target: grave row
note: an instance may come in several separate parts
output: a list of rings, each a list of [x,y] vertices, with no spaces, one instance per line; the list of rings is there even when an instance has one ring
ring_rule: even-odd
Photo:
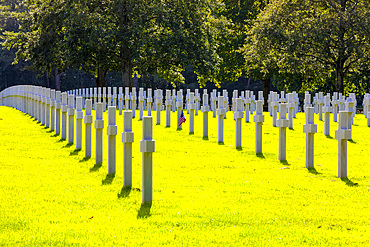
[[[130,145],[133,141],[132,125],[131,121],[136,111],[136,88],[132,88],[131,93],[127,87],[123,96],[123,88],[119,88],[118,101],[115,87],[112,95],[109,87],[107,96],[103,90],[103,96],[99,93],[101,89],[82,89],[74,90],[63,93],[50,89],[32,86],[16,86],[0,92],[0,100],[1,104],[12,106],[29,114],[39,120],[48,127],[60,134],[60,109],[62,113],[62,126],[61,137],[66,140],[66,122],[68,113],[69,129],[68,143],[74,143],[74,115],[76,120],[76,149],[82,149],[82,123],[83,115],[82,108],[85,107],[85,126],[86,130],[85,153],[86,158],[91,156],[91,126],[93,122],[91,112],[93,105],[96,112],[95,126],[96,130],[96,164],[102,163],[102,134],[104,127],[103,112],[108,105],[108,122],[107,133],[109,137],[108,152],[108,163],[113,165],[109,165],[108,172],[115,173],[115,138],[117,130],[115,123],[115,115],[117,103],[121,115],[123,104],[125,98],[124,127],[125,131],[122,135],[122,140],[125,144],[125,163],[130,164]],[[314,163],[314,135],[317,131],[317,126],[314,122],[314,113],[319,115],[320,121],[325,114],[324,135],[330,135],[330,113],[333,113],[333,120],[335,123],[339,112],[339,124],[334,136],[339,141],[338,152],[338,177],[346,177],[347,140],[351,138],[351,128],[356,107],[355,95],[351,94],[346,98],[340,94],[334,93],[332,97],[321,93],[316,94],[311,105],[311,95],[307,92],[305,96],[304,105],[306,120],[303,130],[306,135],[306,168],[313,167]],[[224,139],[224,120],[229,109],[227,90],[223,90],[223,95],[215,90],[211,91],[211,101],[209,102],[207,90],[203,90],[202,102],[198,90],[194,92],[187,90],[185,106],[183,102],[183,91],[166,90],[165,106],[166,112],[166,126],[170,128],[170,111],[177,111],[177,128],[181,129],[180,119],[184,107],[189,113],[189,135],[194,133],[194,121],[199,109],[203,112],[203,137],[208,138],[208,112],[213,110],[213,117],[218,116],[218,142],[223,143]],[[258,92],[258,101],[250,90],[239,93],[236,89],[233,93],[231,109],[233,111],[236,124],[235,133],[235,148],[241,148],[242,119],[245,111],[245,122],[249,122],[249,115],[255,111],[254,120],[256,126],[255,139],[255,153],[262,153],[262,125],[264,121],[263,108],[263,92]],[[293,121],[299,108],[298,96],[295,92],[286,94],[284,93],[271,92],[268,96],[268,107],[272,120],[273,127],[279,127],[279,160],[286,160],[286,128],[293,128]],[[140,120],[143,119],[143,111],[146,107],[149,117],[151,113],[152,105],[154,101],[154,108],[157,112],[157,124],[160,124],[160,113],[163,108],[163,90],[155,90],[152,99],[152,89],[145,90],[140,87],[139,92],[139,100]],[[370,94],[365,94],[364,99],[364,112],[370,128]],[[154,152],[154,142],[150,144],[142,144],[142,153],[149,153]],[[125,174],[131,174],[131,165],[127,165]],[[77,108],[75,117],[75,103]],[[76,103],[74,94],[77,94]],[[129,175],[126,180],[130,180]]]

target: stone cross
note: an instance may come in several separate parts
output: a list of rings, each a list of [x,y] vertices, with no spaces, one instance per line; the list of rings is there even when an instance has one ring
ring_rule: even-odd
[[[96,88],[98,89],[98,96],[97,100],[98,102],[102,102],[102,88],[100,87]]]
[[[262,100],[258,100],[256,103],[256,115],[254,115],[254,119],[256,131],[255,136],[255,150],[256,154],[258,153],[262,153],[262,127],[264,120],[263,109],[263,105],[264,101]]]
[[[213,113],[213,117],[214,119],[217,115],[217,109],[216,105],[217,99],[217,91],[215,90],[213,90],[211,97],[211,104],[213,105],[211,105]]]
[[[368,95],[369,94],[365,93],[363,99],[363,113],[365,117],[366,118],[367,118],[368,100],[367,102]]]
[[[338,177],[341,178],[346,178],[347,176],[347,141],[348,139],[352,139],[352,135],[348,118],[350,118],[352,113],[347,111],[340,111],[339,114],[339,123],[338,130],[335,130],[335,137],[338,141]]]
[[[250,96],[250,92],[251,91],[247,90],[245,92],[245,101],[244,99],[245,105],[245,121],[246,123],[249,122],[249,114],[251,101]]]
[[[109,106],[108,109],[108,124],[107,128],[108,142],[108,174],[111,174],[116,173],[116,138],[117,134],[116,115],[116,107],[114,106]]]
[[[67,93],[62,93],[62,103],[61,107],[62,117],[62,132],[61,136],[64,141],[67,137],[67,113],[68,109],[67,100]]]
[[[323,108],[322,110],[324,104],[323,93],[321,92],[319,92],[318,104],[319,120],[322,121],[323,119],[322,115],[323,111],[322,112]]]
[[[152,95],[152,90],[153,89],[149,88],[147,90],[148,93],[147,98],[147,106],[148,116],[151,116],[152,104],[153,100]]]
[[[68,126],[69,127],[68,134],[68,144],[70,144],[74,142],[74,124],[75,106],[75,101],[73,93],[68,96],[68,119],[69,117]]]
[[[78,150],[82,149],[82,122],[83,118],[82,103],[82,98],[83,97],[79,96],[77,97],[76,98],[76,116],[75,114],[76,122],[76,150]]]
[[[85,108],[85,104],[86,92],[86,88],[84,88],[80,91],[82,91],[82,108]]]
[[[46,89],[42,87],[41,90],[41,100],[42,104],[41,113],[41,119],[42,125],[45,125],[46,121],[46,115],[45,117],[46,113]]]
[[[59,135],[60,133],[60,115],[62,104],[61,97],[61,93],[60,91],[56,91],[56,112],[55,127],[55,131],[56,135]]]
[[[287,105],[288,104],[281,103],[279,106],[280,110],[279,114],[279,118],[277,121],[277,125],[279,128],[279,161],[286,160],[286,129],[289,125],[289,121],[290,120],[286,119],[286,115],[287,109],[286,111]]]
[[[132,108],[133,116],[131,117],[135,118],[136,116],[135,117],[136,113],[136,108],[137,94],[136,89],[134,86],[132,89],[132,98],[131,96],[132,102]]]
[[[95,109],[95,105],[98,101],[97,100],[97,95],[98,97],[97,93],[97,89],[95,86],[94,91],[94,96],[93,94],[94,98],[94,111]]]
[[[319,94],[317,93],[315,93],[314,99],[313,103],[314,101],[314,110],[315,114],[318,114],[319,110],[318,111],[319,105]]]
[[[365,95],[368,97],[364,97],[364,101],[366,102],[364,102],[366,105],[366,110],[365,114],[367,119],[367,126],[370,127],[370,94]]]
[[[288,109],[288,114],[289,124],[289,128],[293,129],[293,121],[294,109],[295,105],[293,97],[294,96],[293,93],[288,93],[288,105],[287,103]]]
[[[268,96],[268,110],[270,114],[271,118],[273,114],[272,113],[272,105],[271,105],[273,101],[273,93],[271,90]]]
[[[107,106],[105,107],[109,108],[107,107],[112,106],[112,91],[111,87],[107,87]],[[104,106],[103,107],[104,109]]]
[[[152,202],[153,187],[152,182],[152,167],[153,169],[152,158],[153,152],[155,152],[155,142],[153,139],[153,128],[152,117],[143,117],[143,140],[140,141],[140,150],[142,153],[142,161],[143,159],[142,168],[142,204],[149,202]]]
[[[303,126],[303,132],[306,133],[306,168],[313,168],[314,166],[314,134],[317,133],[317,126],[314,122],[314,108],[312,107],[306,107],[305,110],[305,118],[306,122]]]
[[[194,134],[194,118],[196,105],[195,102],[195,96],[193,92],[190,92],[189,99],[189,101],[188,108],[190,112],[189,117],[189,134]]]
[[[291,92],[293,93],[293,98],[295,106],[293,113],[295,115],[292,117],[296,118],[296,114],[298,113],[299,109],[299,100],[298,95],[295,91]]]
[[[173,89],[172,92],[172,104],[171,109],[172,107],[172,112],[175,112],[176,110],[176,89]]]
[[[238,90],[233,90],[232,101],[232,109],[231,107],[233,114],[236,110],[236,100],[238,97]],[[236,120],[235,116],[236,117],[234,113],[234,120]]]
[[[324,122],[324,135],[326,136],[330,136],[330,114],[332,110],[332,107],[330,105],[330,96],[324,96],[324,107],[322,107],[322,110],[325,115]]]
[[[202,105],[201,110],[203,113],[203,138],[208,138],[208,113],[210,109],[209,105],[208,104],[208,95],[209,94],[205,93],[203,95],[203,107]]]
[[[224,101],[225,97],[221,96],[219,96],[218,99],[218,107],[217,111],[218,119],[218,141],[219,143],[223,143],[224,141],[224,115],[226,115],[226,110],[224,106]]]
[[[177,128],[178,130],[182,129],[182,124],[181,126],[179,120],[180,122],[181,115],[183,111],[183,95],[181,90],[177,92],[177,100],[176,104],[177,110]]]
[[[186,104],[185,105],[187,112],[188,115],[190,112],[189,108],[188,108],[190,93],[190,89],[187,89],[186,100]]]
[[[250,114],[251,112],[252,116],[255,110],[255,96],[253,91],[250,91],[250,97],[251,101],[250,108]]]
[[[235,104],[234,118],[236,119],[236,125],[235,140],[235,144],[236,148],[241,148],[242,144],[242,123],[243,113],[242,104],[242,100],[241,98],[237,98]]]
[[[310,107],[312,106],[311,103],[311,94],[310,96],[309,92],[305,92],[304,106],[304,110],[305,112],[306,107]]]
[[[107,88],[105,87],[103,87],[103,101],[102,99],[103,105],[103,112],[105,112],[107,107],[107,93],[106,95]],[[99,102],[101,102],[100,100]]]
[[[129,110],[130,96],[129,87],[125,87],[125,110],[127,111]]]
[[[159,125],[160,125],[161,119],[161,108],[162,102],[161,95],[160,97],[161,92],[158,88],[155,92],[156,97],[155,98],[156,110],[157,116],[157,120],[156,124]]]
[[[226,112],[224,116],[224,119],[226,119],[226,115],[228,114],[226,114],[229,110],[229,103],[228,105],[229,101],[228,96],[228,92],[227,90],[223,90],[224,102],[224,107]]]
[[[336,92],[334,92],[332,98],[332,106],[333,118],[333,122],[337,122],[338,107],[339,103],[338,98],[338,93]]]
[[[194,100],[195,98],[195,114],[197,117],[198,113],[200,101],[199,103],[200,100],[199,95],[199,90],[197,89],[195,89]]]
[[[117,87],[113,87],[113,107],[114,105],[117,109]]]
[[[103,131],[104,127],[103,112],[103,104],[101,103],[96,103],[96,115],[95,126],[96,132],[95,151],[95,164],[101,164],[103,160]]]
[[[353,108],[355,107],[355,103],[351,97],[348,97],[346,100],[345,106],[345,110],[351,113],[351,116],[348,118],[349,124],[348,128],[351,129],[352,129],[353,119]]]
[[[144,108],[144,90],[143,88],[139,88],[139,98],[138,96],[139,104],[139,120],[142,120],[143,116]]]
[[[84,120],[85,126],[85,156],[86,158],[91,157],[91,127],[93,122],[92,109],[92,101],[91,99],[87,99],[85,102],[85,116]]]
[[[285,97],[285,91],[281,91],[281,92],[280,96],[281,95],[280,99],[280,103],[286,103],[287,101]]]
[[[341,94],[343,93],[339,93],[338,95],[339,101],[339,111],[345,111],[345,97]]]
[[[53,131],[55,130],[55,114],[56,100],[55,100],[56,98],[55,89],[51,89],[50,91],[51,105],[50,103],[51,107],[51,119],[50,130]]]
[[[123,97],[123,87],[119,87],[118,103],[119,105],[119,115],[122,115],[122,111]]]
[[[277,97],[277,93],[275,92],[273,92],[272,96],[272,100],[271,104],[272,110],[273,123],[273,127],[276,127],[277,125],[277,108],[279,105],[279,103]]]
[[[134,134],[132,131],[132,112],[128,111],[125,111],[123,117],[124,130],[122,133],[123,150],[124,154],[123,167],[123,186],[126,187],[131,187],[132,185],[132,144],[134,141]]]
[[[170,127],[171,119],[170,121],[171,111],[171,107],[172,103],[171,98],[171,90],[166,90],[166,98],[165,102],[166,108],[166,127]]]
[[[45,92],[46,92],[46,119],[45,123],[46,127],[50,127],[50,110],[51,102],[50,95],[51,91],[50,93],[50,88],[47,88]]]

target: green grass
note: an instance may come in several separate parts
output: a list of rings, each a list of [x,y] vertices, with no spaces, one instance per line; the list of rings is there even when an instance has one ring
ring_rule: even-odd
[[[117,114],[118,125],[117,146],[117,173],[113,176],[107,176],[107,136],[104,130],[104,160],[102,165],[94,165],[94,142],[91,159],[84,159],[84,148],[77,150],[29,116],[12,108],[0,107],[0,208],[0,246],[48,246],[52,245],[103,246],[156,246],[160,245],[181,246],[235,246],[316,245],[335,246],[342,245],[361,246],[370,245],[370,131],[362,114],[356,116],[353,128],[353,141],[348,142],[348,179],[337,179],[337,153],[338,141],[323,135],[324,122],[315,117],[319,132],[315,135],[315,169],[309,170],[305,169],[305,135],[302,130],[305,114],[299,113],[294,121],[294,130],[287,129],[287,162],[278,162],[278,128],[272,128],[272,118],[266,113],[263,128],[263,154],[254,154],[254,123],[243,123],[242,149],[235,149],[235,123],[230,111],[225,122],[225,137],[223,146],[217,143],[217,119],[209,115],[209,140],[202,140],[202,112],[195,119],[195,135],[188,135],[188,120],[181,131],[176,131],[175,114],[171,115],[171,128],[165,128],[165,112],[162,112],[162,125],[156,125],[156,115],[153,111],[154,135],[157,150],[153,155],[153,205],[141,205],[142,154],[139,147],[142,134],[142,122],[138,120],[138,111],[133,122],[135,141],[133,145],[133,185],[131,189],[122,188],[123,149],[121,139],[123,118]],[[333,138],[337,123],[332,123],[330,133]],[[107,125],[107,111],[104,116]],[[93,141],[96,134],[93,128]]]

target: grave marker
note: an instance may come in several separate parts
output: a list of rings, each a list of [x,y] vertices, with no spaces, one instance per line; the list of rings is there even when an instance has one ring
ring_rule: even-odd
[[[78,150],[82,149],[82,121],[83,117],[82,104],[82,97],[80,96],[79,95],[76,99],[76,117],[75,115],[76,121],[76,150]]]
[[[103,131],[104,127],[103,112],[103,104],[101,103],[96,103],[96,114],[95,127],[96,131],[95,152],[95,164],[101,164],[103,160]]]
[[[177,96],[177,100],[176,104],[177,110],[177,129],[180,130],[182,129],[182,125],[180,125],[180,121],[181,115],[183,111],[183,96],[182,91],[178,91]]]
[[[114,106],[109,106],[108,109],[108,124],[107,128],[108,142],[108,174],[111,174],[116,173],[116,137],[117,133],[116,116],[116,107]]]
[[[68,119],[69,117],[68,126],[69,127],[68,134],[68,144],[70,144],[74,142],[74,122],[75,108],[75,104],[74,95],[72,94],[71,93],[68,97]]]
[[[123,97],[123,87],[119,87],[118,103],[119,105],[119,115],[122,115],[122,111]]]
[[[140,150],[142,153],[142,158],[143,162],[142,169],[142,204],[148,202],[152,202],[153,187],[152,184],[152,156],[155,151],[155,142],[152,138],[153,134],[153,130],[152,117],[143,117],[143,140],[140,141]]]
[[[50,130],[53,131],[55,130],[55,111],[56,103],[55,99],[56,99],[55,91],[53,88],[51,91],[50,89],[50,94],[51,102],[50,107],[51,105],[51,117]]]
[[[235,108],[234,117],[236,120],[236,125],[235,140],[235,144],[236,148],[241,148],[242,144],[242,121],[243,115],[242,104],[242,100],[241,98],[237,98],[235,102],[236,104]]]
[[[171,123],[170,119],[171,113],[171,104],[172,106],[171,97],[171,90],[166,90],[166,98],[165,102],[166,108],[166,127],[170,127],[170,123]]]
[[[85,102],[85,116],[84,120],[85,126],[85,157],[91,157],[91,127],[93,122],[92,109],[92,101],[91,99],[87,99]]]
[[[201,110],[203,113],[203,138],[208,138],[208,113],[210,109],[209,110],[208,99],[208,95],[209,94],[205,93],[203,95],[203,107],[202,105]]]
[[[124,130],[122,133],[123,150],[124,154],[123,162],[123,186],[126,187],[131,187],[132,185],[132,144],[134,141],[134,134],[132,131],[132,112],[128,111],[125,111],[123,117]]]
[[[196,105],[194,101],[195,101],[195,97],[193,92],[191,92],[189,97],[189,101],[188,108],[190,110],[189,119],[189,134],[194,134],[194,117]]]
[[[306,133],[306,168],[313,168],[314,166],[314,134],[317,133],[317,126],[314,122],[314,108],[312,107],[306,107],[305,110],[305,118],[306,122],[303,126],[303,132]]]
[[[256,103],[257,107],[256,108],[256,114],[254,117],[255,126],[256,130],[255,137],[255,150],[256,154],[258,153],[262,153],[262,126],[264,121],[263,108],[263,100],[258,100]]]
[[[279,161],[286,160],[286,129],[289,125],[289,120],[286,119],[286,115],[287,109],[286,111],[287,104],[281,103],[279,106],[280,110],[279,114],[279,118],[277,121],[277,125],[279,128]]]
[[[62,93],[62,103],[61,107],[62,117],[62,133],[61,135],[62,139],[66,139],[67,137],[67,118],[68,105],[67,104],[67,93]]]
[[[218,99],[218,107],[217,111],[218,119],[218,141],[219,143],[223,143],[224,141],[224,115],[226,115],[226,110],[224,107],[224,99],[226,99],[222,96],[219,96]]]
[[[353,113],[345,111],[340,111],[339,114],[339,123],[338,130],[335,130],[335,137],[338,141],[338,177],[341,178],[346,178],[347,176],[347,141],[348,139],[352,139],[352,135],[349,122],[350,115]]]

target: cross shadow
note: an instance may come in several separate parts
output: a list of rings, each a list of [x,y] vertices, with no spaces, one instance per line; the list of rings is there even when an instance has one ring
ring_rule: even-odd
[[[61,148],[68,148],[74,145],[74,143],[69,143],[64,146]]]
[[[103,180],[102,181],[102,185],[105,185],[112,184],[113,180],[115,176],[115,173],[110,173],[112,174],[107,174],[106,178]]]
[[[244,149],[241,147],[236,147],[237,152],[238,151],[242,151]]]
[[[85,157],[78,162],[82,163],[80,162],[85,162],[91,159],[91,156],[87,157]]]
[[[63,142],[67,140],[62,138],[61,139],[56,142]]]
[[[280,163],[285,166],[290,166],[290,165],[287,160],[281,160]]]
[[[358,186],[358,183],[353,183],[350,179],[346,178],[341,178],[342,181],[346,183],[346,185],[351,187]]]
[[[329,139],[334,139],[332,136],[328,135],[324,136]]]
[[[138,212],[137,218],[139,219],[143,218],[147,218],[151,216],[150,211],[152,204],[151,202],[147,202],[142,204],[140,210]]]
[[[224,142],[218,142],[218,145],[225,145]]]
[[[351,143],[356,144],[357,142],[351,139],[347,140]]]
[[[117,195],[118,197],[118,199],[123,198],[125,198],[129,196],[131,192],[131,188],[133,187],[129,186],[124,186],[123,188],[122,186],[121,192]]]
[[[54,131],[50,130],[45,133],[52,133]]]
[[[295,129],[293,128],[289,128],[289,130],[295,131]]]
[[[319,172],[317,172],[317,171],[314,167],[310,167],[306,169],[310,172],[309,173],[316,175],[323,174]]]
[[[99,170],[102,166],[102,163],[98,164],[95,164],[94,167],[90,168],[90,172],[94,172]]]
[[[265,159],[265,157],[263,153],[258,153],[255,155],[259,158]]]
[[[42,128],[44,129],[46,129],[50,128],[46,126],[44,127]]]
[[[194,132],[189,132],[189,135],[194,135]]]
[[[177,129],[176,131],[182,131],[184,129],[180,128],[182,129],[178,128]]]
[[[209,138],[208,137],[204,137],[201,139],[205,140],[209,140]]]
[[[75,149],[75,150],[70,152],[70,156],[77,155],[78,155],[78,153],[83,149]]]
[[[51,137],[56,137],[60,135],[58,134],[54,134],[54,135],[49,136]]]

